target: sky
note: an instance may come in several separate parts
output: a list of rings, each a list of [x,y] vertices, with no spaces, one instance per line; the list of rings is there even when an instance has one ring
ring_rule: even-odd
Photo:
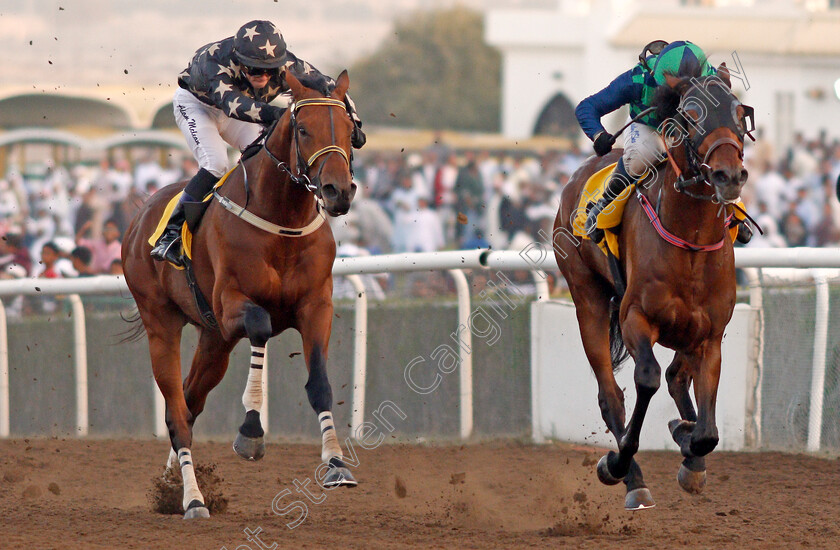
[[[132,86],[169,85],[186,65],[196,49],[209,42],[233,35],[242,24],[254,19],[269,19],[280,28],[291,51],[329,74],[351,65],[354,60],[375,50],[391,30],[392,21],[417,9],[434,9],[453,5],[455,1],[441,0],[67,0],[6,0],[0,3],[0,32],[7,54],[0,77],[0,87],[23,85],[41,89],[103,85]],[[460,4],[479,9],[498,7],[528,7],[549,8],[556,5],[556,0],[460,0]]]

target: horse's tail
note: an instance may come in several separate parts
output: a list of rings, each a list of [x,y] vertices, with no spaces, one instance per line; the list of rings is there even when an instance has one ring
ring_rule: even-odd
[[[137,341],[144,337],[146,333],[144,324],[141,321],[139,310],[135,309],[127,315],[121,312],[120,315],[121,319],[131,325],[126,330],[117,334],[117,336],[122,336],[118,343],[127,343]]]
[[[610,303],[610,327],[609,331],[610,353],[613,371],[617,371],[623,362],[630,356],[629,352],[625,346],[622,335],[619,319],[619,313],[620,309],[618,300],[615,297]]]

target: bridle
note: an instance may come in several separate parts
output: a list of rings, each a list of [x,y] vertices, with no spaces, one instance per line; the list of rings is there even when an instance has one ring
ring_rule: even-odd
[[[723,145],[730,145],[736,148],[739,159],[743,160],[744,136],[755,140],[751,133],[754,129],[753,108],[742,104],[732,94],[728,87],[718,78],[708,78],[701,81],[696,81],[684,92],[680,107],[682,114],[681,118],[696,129],[694,135],[682,136],[681,141],[685,141],[686,159],[688,166],[687,173],[696,174],[688,180],[675,161],[670,147],[665,143],[667,157],[678,178],[674,183],[674,190],[696,199],[717,203],[721,202],[716,194],[708,195],[690,192],[687,188],[700,183],[715,186],[708,178],[711,168],[708,162],[714,152]],[[686,106],[686,100],[692,91],[703,87],[699,94],[714,101],[716,106],[723,104],[728,105],[730,109],[703,109],[705,115],[699,124],[695,123],[685,114]],[[729,136],[720,137],[711,144],[702,159],[699,152],[709,133],[719,128],[728,128],[740,139],[736,140]],[[744,113],[743,119],[737,119],[737,106],[743,107]],[[737,201],[727,201],[732,204]]]
[[[338,153],[347,164],[352,176],[352,152],[348,154],[344,149],[336,144],[335,128],[332,107],[338,107],[347,112],[347,107],[343,101],[330,98],[312,98],[310,99],[303,99],[291,104],[290,108],[290,123],[292,131],[296,158],[296,171],[292,171],[288,164],[277,158],[267,147],[268,137],[263,141],[263,149],[279,170],[287,174],[292,182],[303,186],[318,197],[320,197],[320,176],[325,164],[322,162],[314,178],[310,178],[309,170],[320,157],[334,153]],[[326,106],[329,110],[330,121],[331,143],[315,152],[305,161],[299,143],[299,131],[297,123],[297,115],[299,110],[307,106]]]
[[[745,213],[737,204],[738,200],[726,201],[720,200],[716,193],[709,195],[691,192],[686,188],[701,183],[711,186],[716,185],[707,178],[711,168],[708,163],[714,151],[723,146],[730,145],[737,149],[739,159],[743,160],[743,147],[744,135],[754,139],[750,132],[754,130],[753,109],[740,103],[720,79],[705,79],[701,81],[693,81],[691,86],[683,93],[679,112],[686,123],[695,126],[695,134],[681,135],[680,143],[684,142],[688,172],[696,175],[687,180],[674,158],[669,145],[663,138],[667,158],[677,176],[674,185],[675,191],[696,199],[721,204],[718,217],[728,203]],[[642,209],[661,238],[674,246],[694,252],[712,252],[722,248],[727,238],[726,232],[720,241],[709,244],[698,244],[687,241],[668,231],[663,225],[659,215],[662,198],[662,189],[660,185],[657,203],[655,208],[637,186],[636,193]],[[697,125],[686,113],[685,100],[695,88],[699,89],[702,85],[704,89],[699,94],[711,99],[716,107],[722,104],[729,105],[729,119],[723,115],[724,109],[702,109],[706,114]],[[719,128],[729,128],[740,140],[727,136],[721,137],[712,142],[702,159],[699,152],[708,135]],[[724,227],[729,227],[734,214],[730,213],[724,220]],[[744,108],[743,120],[737,117],[737,106]]]
[[[314,178],[310,178],[309,170],[318,159],[333,153],[339,154],[347,164],[352,176],[352,151],[348,154],[344,149],[336,144],[335,128],[332,107],[340,107],[347,113],[347,108],[343,101],[330,98],[313,98],[300,100],[290,105],[290,119],[296,157],[295,172],[291,170],[290,166],[276,157],[267,146],[270,137],[279,122],[274,123],[263,135],[261,148],[274,163],[277,169],[287,174],[292,182],[303,186],[315,195],[318,212],[314,219],[304,227],[290,228],[277,225],[260,218],[247,210],[248,201],[250,196],[247,171],[241,158],[239,163],[242,167],[246,198],[245,205],[241,206],[221,195],[215,189],[213,195],[224,208],[245,221],[267,232],[286,237],[304,237],[313,233],[319,229],[325,220],[322,207],[320,176],[325,164],[322,162]],[[304,160],[299,143],[299,134],[296,116],[299,110],[307,106],[325,106],[329,108],[331,139],[331,143],[317,151]]]

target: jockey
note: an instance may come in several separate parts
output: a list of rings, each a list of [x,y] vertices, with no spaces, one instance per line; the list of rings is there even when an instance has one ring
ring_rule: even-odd
[[[234,36],[203,46],[196,52],[189,65],[178,77],[178,86],[173,102],[176,121],[199,165],[199,170],[187,184],[184,191],[151,255],[155,260],[166,260],[179,265],[178,248],[171,246],[178,241],[184,218],[184,203],[202,200],[229,168],[226,143],[241,150],[256,140],[264,126],[269,126],[281,118],[286,109],[269,104],[279,95],[290,91],[280,71],[291,71],[305,86],[322,91],[326,95],[336,86],[334,81],[288,51],[283,36],[270,21],[254,20],[242,26]],[[346,95],[345,100],[354,126],[351,141],[353,148],[361,148],[366,140],[353,101]]]
[[[599,232],[595,232],[597,216],[606,206],[649,168],[655,165],[665,158],[666,149],[657,129],[663,121],[658,120],[654,112],[641,114],[651,106],[656,89],[666,83],[665,74],[701,77],[716,74],[715,70],[707,61],[707,57],[699,47],[688,41],[667,42],[659,40],[647,45],[639,57],[640,62],[631,69],[615,78],[606,88],[582,100],[575,109],[576,118],[584,132],[593,142],[595,152],[601,157],[611,151],[616,138],[605,130],[599,119],[627,104],[632,121],[624,137],[624,150],[602,196],[589,211],[585,226],[586,233],[595,240],[600,240]],[[739,228],[739,240],[743,240],[741,234],[749,231],[749,227],[744,224]]]

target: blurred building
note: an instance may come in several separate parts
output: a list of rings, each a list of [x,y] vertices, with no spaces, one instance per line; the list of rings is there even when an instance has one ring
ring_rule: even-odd
[[[742,101],[756,108],[756,124],[764,137],[784,149],[798,132],[812,138],[824,131],[829,137],[840,138],[840,98],[840,3],[836,0],[558,0],[554,10],[505,9],[488,11],[484,33],[488,43],[499,48],[503,54],[502,131],[510,139],[546,133],[580,135],[572,112],[577,102],[607,85],[614,77],[632,67],[644,45],[653,40],[690,40],[705,49],[714,65],[725,61],[733,72],[733,89]],[[606,121],[608,128],[619,128],[627,116],[625,108]]]

